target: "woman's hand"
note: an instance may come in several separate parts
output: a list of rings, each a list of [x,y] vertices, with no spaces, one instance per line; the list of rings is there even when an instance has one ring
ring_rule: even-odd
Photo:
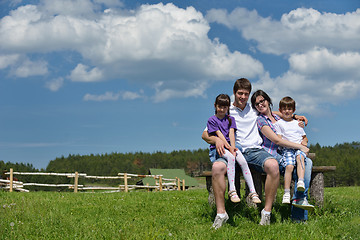
[[[306,154],[307,157],[309,153],[309,148],[305,146],[301,145],[302,147],[298,150],[300,150]]]

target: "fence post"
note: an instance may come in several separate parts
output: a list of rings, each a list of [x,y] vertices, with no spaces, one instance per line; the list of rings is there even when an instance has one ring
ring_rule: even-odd
[[[78,173],[76,170],[75,174],[74,185],[74,193],[77,193],[78,191]]]
[[[128,192],[128,186],[127,177],[127,173],[124,173],[124,183],[125,187],[124,185],[125,189],[124,188],[125,192]]]
[[[181,190],[180,179],[177,177],[176,176],[177,182],[177,190],[180,191]]]
[[[185,191],[185,179],[184,178],[182,182],[183,186],[182,184],[182,190]]]
[[[149,187],[149,183],[147,183],[146,186]],[[148,187],[147,190],[148,193],[150,191]]]
[[[162,176],[159,176],[159,191],[161,192],[163,190],[162,187]]]
[[[13,168],[10,168],[10,187],[9,192],[12,192],[13,190]]]

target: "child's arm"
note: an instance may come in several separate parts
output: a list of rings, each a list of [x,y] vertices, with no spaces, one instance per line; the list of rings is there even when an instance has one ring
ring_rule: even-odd
[[[304,134],[303,139],[301,143],[302,145],[307,146],[308,144],[308,139],[306,135],[305,136]]]
[[[229,133],[230,142],[231,148],[229,150],[235,157],[236,155],[236,150],[237,152],[235,141],[235,130],[234,128],[230,128]]]
[[[218,130],[215,132],[218,137],[224,142],[225,148],[229,149],[230,147],[230,145],[229,144],[220,130]]]

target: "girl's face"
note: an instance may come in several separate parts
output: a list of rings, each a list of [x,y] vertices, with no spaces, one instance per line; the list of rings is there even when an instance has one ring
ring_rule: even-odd
[[[255,105],[256,109],[259,113],[266,114],[269,109],[269,104],[267,100],[265,100],[263,96],[259,96],[257,97],[256,98]]]
[[[216,116],[219,118],[224,118],[225,116],[228,112],[229,108],[229,106],[225,106],[215,105],[216,111]]]

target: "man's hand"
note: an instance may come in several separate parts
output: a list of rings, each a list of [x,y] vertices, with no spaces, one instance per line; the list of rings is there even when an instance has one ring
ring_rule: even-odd
[[[309,153],[309,148],[305,146],[301,146],[303,147],[298,150],[300,150],[306,154],[307,157]]]
[[[221,158],[225,153],[225,145],[224,143],[220,138],[216,137],[215,143],[216,149],[218,153],[220,156]]]

